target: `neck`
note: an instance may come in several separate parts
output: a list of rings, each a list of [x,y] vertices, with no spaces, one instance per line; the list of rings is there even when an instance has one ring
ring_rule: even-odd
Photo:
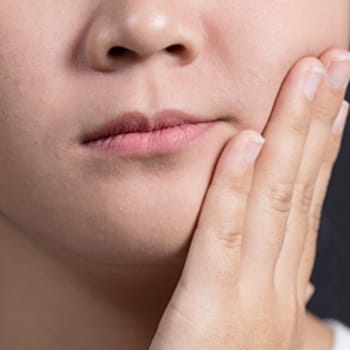
[[[147,349],[166,306],[173,292],[182,269],[179,265],[162,265],[142,267],[91,266],[81,261],[73,265],[72,260],[59,257],[52,251],[44,250],[17,234],[0,231],[0,278],[2,282],[0,301],[0,349],[54,350],[58,349],[91,350],[99,349],[110,350],[119,348],[134,349]]]
[[[130,350],[147,349],[157,328],[158,324],[177,283],[183,266],[179,264],[127,267],[104,265],[91,265],[78,259],[60,255],[47,247],[42,249],[24,236],[10,230],[0,230],[0,278],[1,284],[0,307],[0,349],[53,350],[65,349],[70,350],[93,350],[97,349],[112,350],[123,348]],[[309,313],[306,323],[306,340],[303,350],[332,350],[333,334],[331,328]]]

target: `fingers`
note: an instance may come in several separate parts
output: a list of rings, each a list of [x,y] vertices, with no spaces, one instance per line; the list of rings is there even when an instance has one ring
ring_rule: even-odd
[[[320,220],[323,204],[334,165],[338,156],[340,150],[343,132],[349,110],[349,105],[346,101],[342,101],[341,107],[331,132],[327,147],[325,149],[319,173],[316,180],[315,190],[311,205],[308,235],[305,240],[304,249],[299,268],[299,281],[298,283],[301,287],[310,276],[312,271],[316,250],[316,246],[317,236]],[[337,76],[340,80],[338,85],[344,97],[347,83],[349,82],[349,74],[344,84],[332,64],[335,54],[343,58],[340,61],[344,70],[349,63],[349,52],[342,50],[330,50],[321,57],[323,64]]]
[[[329,182],[331,177],[332,171],[340,150],[342,137],[347,115],[349,112],[349,106],[348,102],[344,101],[333,126],[329,141],[326,149],[324,155],[318,176],[315,183],[315,189],[311,205],[308,231],[304,245],[298,273],[299,277],[298,283],[301,288],[311,276],[315,258],[317,237],[321,215],[323,205],[326,195]]]
[[[292,288],[296,285],[292,285],[297,279],[301,257],[304,249],[306,238],[311,234],[315,240],[315,235],[309,231],[310,211],[311,204],[314,193],[315,183],[318,176],[331,131],[332,126],[340,108],[345,94],[345,85],[350,75],[350,56],[347,52],[333,50],[327,57],[327,74],[320,87],[313,106],[311,118],[311,124],[306,143],[300,167],[297,176],[294,189],[292,203],[287,224],[287,229],[280,256],[276,268],[276,278],[280,280],[275,282],[288,288]],[[308,277],[300,287],[300,296],[303,294],[308,281]],[[291,276],[297,277],[292,280]]]
[[[263,138],[255,131],[246,130],[234,137],[226,146],[217,164],[213,179],[208,189],[183,271],[179,285],[192,292],[198,297],[206,294],[210,300],[216,300],[223,292],[232,291],[239,270],[241,246],[247,198],[250,190],[254,162],[264,142]]]
[[[270,121],[264,133],[266,142],[257,162],[251,193],[248,203],[246,219],[246,227],[243,244],[242,259],[242,275],[248,284],[251,280],[256,285],[273,282],[276,263],[278,259],[284,238],[287,220],[290,209],[294,185],[301,160],[310,124],[314,97],[325,74],[323,66],[319,60],[312,58],[307,58],[298,62],[292,70],[283,85],[273,110]]]

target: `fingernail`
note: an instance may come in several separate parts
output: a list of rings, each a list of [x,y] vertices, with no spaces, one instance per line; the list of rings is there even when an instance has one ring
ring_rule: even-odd
[[[245,155],[246,161],[250,164],[254,164],[261,150],[264,143],[265,143],[265,139],[259,134],[257,133],[251,135],[248,143],[245,150]]]
[[[309,283],[306,289],[305,302],[307,304],[309,302],[313,295],[315,291],[315,286],[313,284]]]
[[[347,101],[343,101],[342,105],[338,114],[333,125],[332,129],[332,133],[335,134],[341,134],[343,131],[345,127],[347,118],[349,111],[349,104]]]
[[[341,56],[334,59],[327,71],[328,79],[329,83],[334,87],[337,89],[345,89],[348,84],[350,77],[350,56],[348,55],[346,56]]]
[[[323,68],[318,66],[314,66],[309,70],[305,73],[304,80],[304,92],[307,98],[311,101],[313,100],[325,74],[325,69]]]

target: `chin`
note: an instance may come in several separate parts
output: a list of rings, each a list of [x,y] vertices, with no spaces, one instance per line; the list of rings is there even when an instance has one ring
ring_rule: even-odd
[[[186,256],[194,230],[198,209],[188,205],[184,207],[172,205],[166,213],[158,212],[158,216],[152,213],[152,220],[148,216],[149,211],[145,211],[140,215],[136,215],[124,216],[124,221],[113,221],[117,218],[114,216],[108,225],[108,220],[103,220],[106,224],[102,228],[90,231],[89,238],[84,243],[86,257],[92,259],[99,263],[115,265],[127,265],[170,264],[183,262]]]

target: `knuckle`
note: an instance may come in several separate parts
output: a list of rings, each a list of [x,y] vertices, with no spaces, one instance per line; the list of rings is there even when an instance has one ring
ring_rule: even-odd
[[[290,184],[275,184],[271,186],[269,194],[269,198],[272,208],[278,212],[285,213],[289,212],[291,205],[293,195],[294,185]]]
[[[305,118],[305,115],[300,113],[300,115],[294,116],[290,121],[290,129],[294,132],[301,135],[305,135],[308,133],[309,129],[309,118]]]
[[[311,120],[310,115],[309,113],[306,113],[306,109],[304,104],[299,101],[291,101],[292,103],[289,110],[287,122],[287,126],[294,132],[298,134],[304,135],[308,133],[310,121]]]
[[[330,125],[334,122],[336,114],[337,114],[335,110],[333,105],[328,102],[329,100],[327,99],[324,101],[323,100],[315,105],[313,109],[313,118],[314,118],[320,121],[329,125]],[[325,103],[325,102],[327,102],[329,103]]]
[[[244,184],[240,182],[233,182],[229,184],[229,191],[236,197],[242,197],[242,199],[246,199],[244,198],[247,197],[249,193],[249,188]]]
[[[298,206],[298,208],[301,214],[306,215],[309,213],[311,206],[315,187],[314,183],[310,183],[308,184],[296,184],[294,188],[294,198],[296,198]]]
[[[231,225],[231,229],[222,229],[217,232],[216,236],[219,242],[224,245],[225,248],[234,249],[239,249],[242,245],[243,236],[242,235],[242,231],[239,229],[232,228],[232,223]]]

